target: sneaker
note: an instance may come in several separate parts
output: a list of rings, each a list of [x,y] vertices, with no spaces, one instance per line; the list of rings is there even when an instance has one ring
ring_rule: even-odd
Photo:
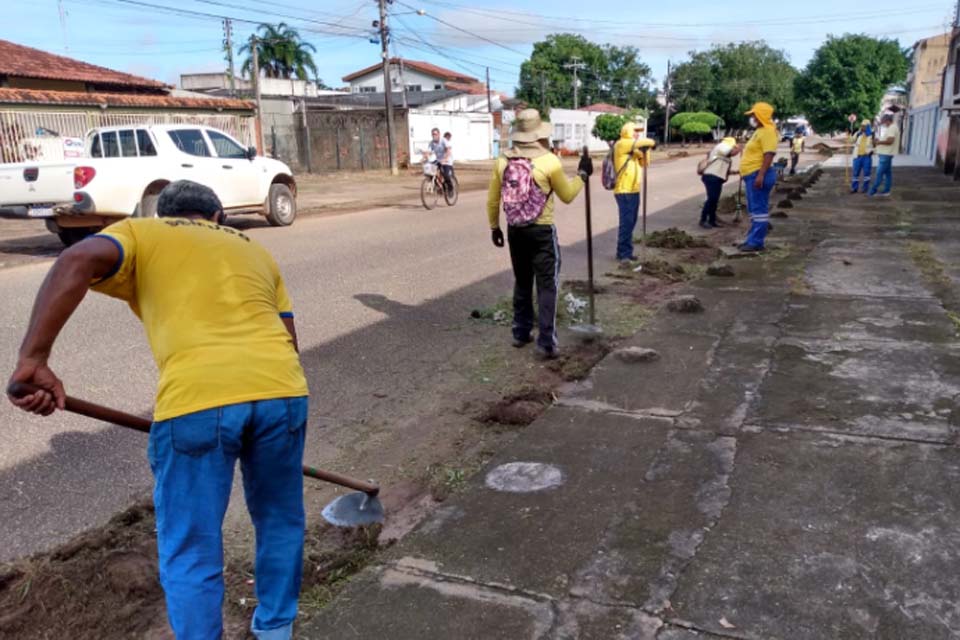
[[[537,357],[542,360],[552,360],[557,358],[559,354],[555,347],[546,348],[540,345],[537,345],[536,350]]]
[[[743,244],[738,246],[738,251],[745,253],[753,253],[762,251],[763,247],[755,247],[751,245]]]
[[[712,227],[709,223],[701,221],[699,224],[700,227],[706,229],[711,229]]]
[[[884,192],[876,194],[877,197],[890,197],[892,193],[888,192]]]
[[[512,341],[512,346],[516,348],[521,348],[529,344],[533,341],[532,337],[526,336],[528,337],[522,338],[514,337]]]

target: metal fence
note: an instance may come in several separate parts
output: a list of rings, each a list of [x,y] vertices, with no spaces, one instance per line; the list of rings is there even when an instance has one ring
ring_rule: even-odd
[[[86,111],[69,112],[21,111],[0,111],[0,162],[5,163],[23,162],[33,160],[63,160],[66,139],[82,139],[91,128],[109,126],[146,125],[153,124],[188,124],[212,127],[226,132],[246,146],[255,144],[255,120],[253,116],[178,113],[114,113]]]

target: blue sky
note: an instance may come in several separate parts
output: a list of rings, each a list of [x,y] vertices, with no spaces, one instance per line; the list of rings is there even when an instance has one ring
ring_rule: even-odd
[[[711,44],[760,39],[786,51],[793,65],[802,68],[826,35],[853,32],[896,38],[904,47],[921,38],[948,31],[954,0],[919,0],[912,6],[897,0],[845,3],[834,0],[809,0],[805,2],[699,1],[642,3],[526,0],[397,0],[391,5],[395,52],[407,58],[423,60],[481,77],[489,65],[493,87],[512,95],[521,63],[529,54],[533,42],[552,32],[577,32],[596,42],[636,46],[658,80],[665,74],[667,61],[681,62],[690,50],[708,48]],[[180,73],[222,70],[225,65],[221,53],[222,27],[216,16],[234,17],[234,41],[246,40],[257,23],[284,21],[300,29],[304,38],[318,48],[315,57],[323,81],[339,87],[341,76],[379,61],[378,46],[367,41],[378,9],[375,0],[25,0],[6,1],[0,38],[175,84]],[[183,15],[135,3],[139,2],[210,15]]]

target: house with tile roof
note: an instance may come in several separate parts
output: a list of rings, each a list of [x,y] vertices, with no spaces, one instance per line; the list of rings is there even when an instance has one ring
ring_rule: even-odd
[[[395,57],[390,59],[391,92],[402,92],[413,93],[425,91],[439,91],[450,89],[463,91],[467,88],[481,87],[485,91],[484,85],[475,77],[426,62]],[[381,62],[344,76],[342,80],[349,84],[351,93],[384,93],[384,80]]]
[[[45,159],[63,149],[66,141],[81,138],[93,127],[135,123],[198,123],[222,129],[246,144],[254,144],[255,104],[246,100],[226,99],[179,91],[161,82],[114,70],[0,39],[0,162],[19,162],[40,157]]]

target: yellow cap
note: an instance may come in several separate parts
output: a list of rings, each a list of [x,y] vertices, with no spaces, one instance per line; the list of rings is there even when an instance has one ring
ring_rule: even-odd
[[[773,126],[773,119],[774,107],[768,103],[762,102],[758,102],[753,105],[749,111],[745,112],[745,115],[752,115],[764,126]]]

